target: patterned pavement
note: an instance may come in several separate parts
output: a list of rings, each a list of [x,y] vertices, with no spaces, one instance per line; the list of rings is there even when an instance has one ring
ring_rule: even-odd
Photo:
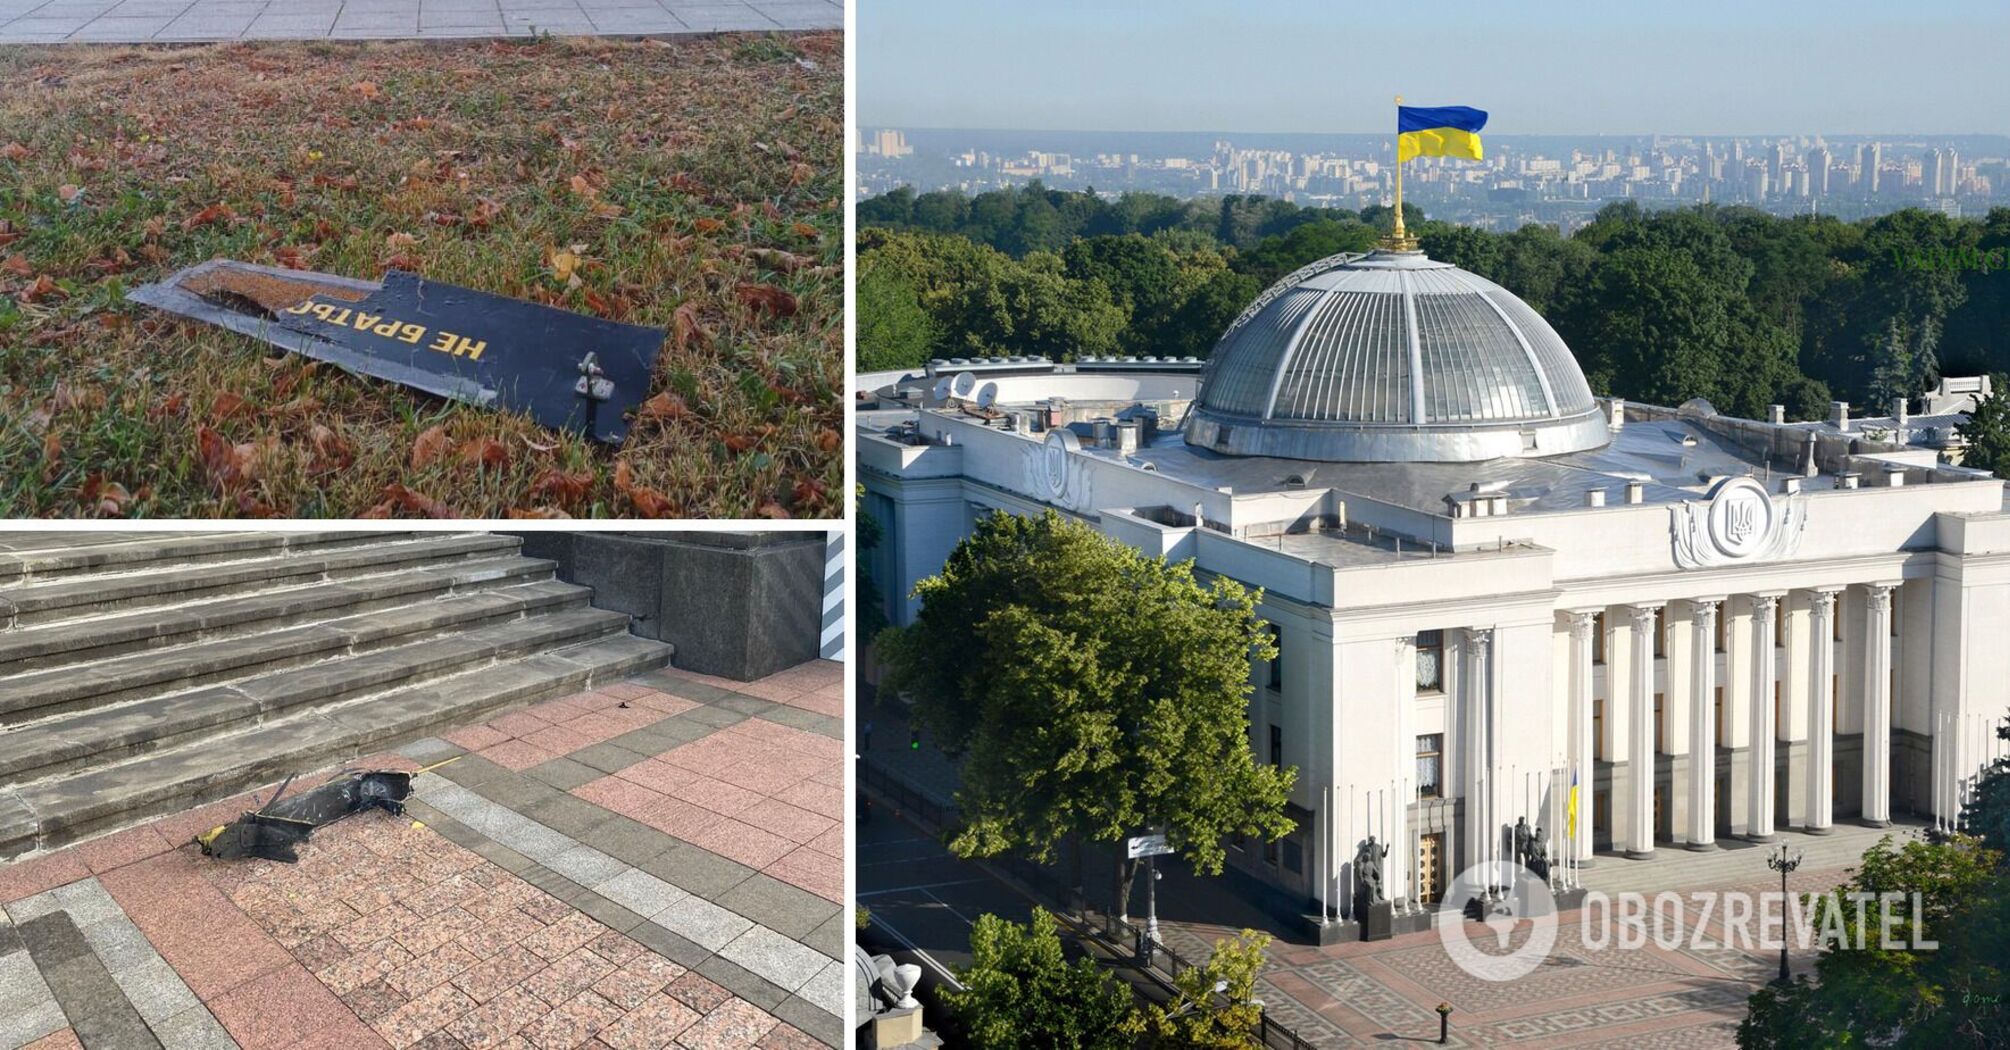
[[[0,0],[0,44],[205,42],[266,39],[344,39],[473,38],[540,35],[662,36],[689,33],[842,29],[842,0]]]
[[[1450,1046],[1731,1048],[1750,993],[1777,974],[1777,955],[1741,945],[1723,947],[1731,939],[1722,915],[1711,916],[1703,946],[1686,937],[1669,949],[1650,943],[1632,950],[1587,946],[1581,911],[1561,915],[1556,946],[1543,964],[1517,981],[1489,982],[1467,974],[1454,963],[1434,930],[1370,944],[1354,943],[1324,947],[1276,942],[1258,990],[1269,1014],[1321,1048],[1374,1045],[1393,1040],[1436,1041],[1438,1003],[1453,1005]],[[1162,923],[1167,944],[1186,958],[1204,958],[1214,942],[1237,931],[1199,922]],[[1847,868],[1795,872],[1789,887],[1796,893],[1825,890],[1845,880]],[[1778,894],[1778,881],[1762,879],[1717,889]],[[1468,923],[1468,938],[1491,954],[1492,932]],[[1794,952],[1790,961],[1796,973],[1811,965],[1810,953]],[[1702,916],[1692,907],[1684,914],[1692,931],[1700,928]],[[1511,948],[1527,940],[1525,926],[1508,941]]]
[[[368,813],[318,831],[294,864],[203,859],[189,837],[244,810],[248,794],[0,868],[0,1048],[33,1047],[454,1048],[811,1048],[839,1044],[844,984],[841,833],[841,719],[841,665],[819,661],[744,685],[669,670],[540,705],[358,764],[407,769],[460,756],[417,780],[409,820]],[[680,807],[675,831],[594,804],[626,774],[659,783],[654,800]],[[692,840],[746,818],[778,841],[730,856]],[[746,788],[728,795],[699,781]]]

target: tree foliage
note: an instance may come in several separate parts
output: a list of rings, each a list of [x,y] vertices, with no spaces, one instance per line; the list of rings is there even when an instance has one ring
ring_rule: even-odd
[[[1832,396],[1888,412],[1891,397],[1919,394],[1939,374],[2010,370],[2010,277],[1989,262],[2010,255],[2010,207],[1967,221],[1913,208],[1851,223],[1827,216],[1779,217],[1748,208],[1707,205],[1657,211],[1620,201],[1567,238],[1540,224],[1501,233],[1428,221],[1409,204],[1405,219],[1429,254],[1504,285],[1546,318],[1579,356],[1598,393],[1671,404],[1702,396],[1724,411],[1762,418],[1767,404],[1785,404],[1792,419],[1822,418]],[[916,290],[916,300],[933,321],[937,354],[1048,353],[1063,359],[1110,352],[1204,356],[1233,318],[1268,284],[1307,262],[1341,251],[1366,250],[1391,224],[1390,208],[1306,208],[1284,201],[1241,195],[1189,200],[1136,192],[1112,198],[1033,185],[979,194],[894,192],[859,204],[862,315],[869,308],[862,275],[888,263]]]
[[[1023,926],[990,914],[978,917],[971,932],[972,963],[957,970],[964,991],[942,990],[942,1002],[965,1035],[965,1045],[1012,1050],[1125,1050],[1134,1044],[1126,1031],[1133,1027],[1133,992],[1104,973],[1090,957],[1066,961],[1053,915],[1035,907],[1029,924]]]
[[[1893,933],[1909,946],[1881,949],[1878,908],[1873,904],[1860,921],[1854,904],[1844,897],[1838,906],[1819,902],[1813,915],[1816,930],[1834,921],[1851,947],[1826,949],[1817,960],[1815,979],[1799,978],[1786,987],[1766,987],[1750,997],[1750,1012],[1737,1033],[1741,1047],[1771,1049],[1808,1046],[1999,1047],[2010,1045],[2010,871],[2005,851],[2010,845],[2010,759],[1997,759],[1984,771],[1961,819],[1966,833],[1895,845],[1889,835],[1869,850],[1842,892],[1899,893],[1909,906],[1913,893],[1922,900],[1921,939],[1938,943],[1934,948],[1910,948],[1911,923]]]
[[[1268,660],[1276,651],[1255,608],[1258,595],[1224,576],[1201,585],[1190,563],[1151,558],[1050,511],[1035,519],[994,513],[950,555],[941,573],[915,586],[922,606],[912,625],[883,632],[879,647],[888,669],[882,690],[910,699],[917,719],[947,752],[964,758],[958,801],[965,824],[950,845],[965,857],[1018,853],[1044,864],[1071,835],[1108,843],[1155,828],[1200,872],[1219,874],[1225,857],[1223,839],[1234,834],[1274,840],[1294,827],[1282,810],[1296,771],[1257,764],[1247,738],[1251,659]],[[1127,889],[1135,862],[1126,862],[1119,885]]]
[[[2010,397],[2004,396],[2010,393],[2002,384],[2010,381],[2010,377],[2000,373],[1991,377],[1991,389],[1997,393],[1979,403],[1966,422],[1957,426],[1957,432],[1967,444],[1962,461],[1963,465],[1990,471],[2000,476],[2010,472]]]
[[[1185,969],[1174,977],[1175,994],[1168,1003],[1148,1005],[1137,1016],[1138,1046],[1152,1050],[1238,1050],[1261,1045],[1262,1008],[1255,1004],[1256,983],[1266,962],[1265,951],[1272,937],[1256,930],[1244,929],[1237,938],[1218,941],[1206,964]]]

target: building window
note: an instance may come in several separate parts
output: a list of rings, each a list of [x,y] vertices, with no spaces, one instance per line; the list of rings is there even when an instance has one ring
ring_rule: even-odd
[[[1774,627],[1776,648],[1782,648],[1786,646],[1787,638],[1785,621],[1786,605],[1785,598],[1775,600],[1774,609]]]
[[[1280,847],[1278,842],[1274,840],[1264,844],[1264,861],[1274,868],[1278,866],[1280,861]]]
[[[1721,607],[1714,619],[1715,643],[1715,651],[1719,653],[1725,652],[1727,632],[1726,627],[1726,617]]]
[[[1594,614],[1593,623],[1593,664],[1598,665],[1606,664],[1606,621],[1604,612]]]
[[[1419,632],[1415,638],[1416,660],[1416,688],[1419,693],[1440,693],[1443,689],[1443,657],[1444,653],[1443,632],[1438,630]]]
[[[1283,843],[1283,865],[1285,869],[1295,874],[1302,872],[1303,865],[1302,856],[1302,846],[1294,839],[1286,839]]]
[[[1667,633],[1666,606],[1655,609],[1654,616],[1654,637],[1653,642],[1654,654],[1655,658],[1665,658]]]
[[[1272,724],[1269,728],[1269,751],[1271,764],[1276,767],[1281,767],[1283,755],[1283,746],[1281,728]]]
[[[1665,694],[1657,692],[1654,698],[1654,716],[1655,720],[1654,733],[1653,751],[1657,753],[1668,753],[1666,748],[1667,732],[1664,705]]]
[[[1728,746],[1726,731],[1724,704],[1724,690],[1721,685],[1714,688],[1715,720],[1715,739],[1718,746]]]
[[[1844,603],[1842,593],[1837,593],[1835,599],[1831,617],[1832,631],[1832,641],[1842,641],[1842,615]]]
[[[1266,624],[1271,642],[1277,654],[1269,661],[1267,683],[1270,690],[1281,691],[1283,680],[1282,672],[1283,660],[1283,649],[1281,632],[1276,624]]]
[[[1429,734],[1416,737],[1416,773],[1418,799],[1433,799],[1442,797],[1443,734]]]
[[[1604,720],[1605,701],[1601,698],[1594,700],[1593,717],[1593,728],[1594,760],[1602,760],[1606,759],[1605,736],[1603,728]]]

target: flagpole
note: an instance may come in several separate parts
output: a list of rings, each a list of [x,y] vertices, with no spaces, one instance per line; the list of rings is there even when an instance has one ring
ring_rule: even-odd
[[[1395,173],[1394,184],[1394,220],[1392,234],[1384,246],[1388,250],[1403,251],[1414,250],[1416,246],[1406,233],[1403,212],[1403,197],[1400,108],[1404,98],[1400,94],[1393,99],[1399,108],[1399,127],[1394,160]]]

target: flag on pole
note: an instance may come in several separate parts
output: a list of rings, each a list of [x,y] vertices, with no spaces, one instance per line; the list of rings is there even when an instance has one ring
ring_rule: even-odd
[[[1579,788],[1577,771],[1573,770],[1571,784],[1568,796],[1567,837],[1574,841],[1576,837],[1576,829],[1578,820],[1579,802]]]
[[[1484,111],[1465,106],[1419,107],[1399,105],[1398,163],[1420,156],[1446,156],[1474,160],[1484,159],[1479,133],[1487,122],[1488,114]]]

